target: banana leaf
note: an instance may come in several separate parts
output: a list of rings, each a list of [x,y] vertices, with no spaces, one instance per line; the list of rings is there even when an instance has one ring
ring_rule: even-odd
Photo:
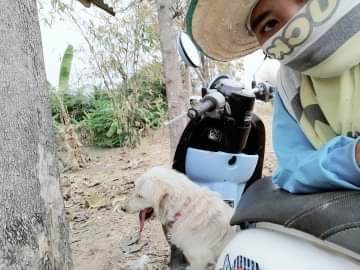
[[[68,91],[69,85],[69,81],[70,77],[71,69],[74,53],[74,51],[73,46],[69,45],[66,50],[63,57],[61,64],[59,78],[58,93],[62,96]]]

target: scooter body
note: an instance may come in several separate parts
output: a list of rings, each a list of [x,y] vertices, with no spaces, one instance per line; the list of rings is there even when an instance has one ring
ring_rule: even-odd
[[[177,148],[174,159],[173,168],[185,174],[191,179],[198,184],[206,187],[220,194],[223,199],[232,207],[236,207],[240,199],[241,195],[248,185],[261,177],[263,164],[265,144],[265,128],[261,120],[256,115],[252,115],[247,127],[239,127],[233,126],[234,122],[218,118],[204,117],[200,119],[194,119],[189,122],[183,133]],[[246,145],[240,139],[239,133],[242,133],[247,139]]]
[[[360,262],[356,257],[339,250],[334,246],[298,231],[275,227],[270,224],[260,224],[255,228],[251,228],[239,231],[235,238],[226,247],[219,258],[215,270],[222,270],[292,270],[317,269],[336,270],[341,269],[352,270],[356,270],[360,269]]]

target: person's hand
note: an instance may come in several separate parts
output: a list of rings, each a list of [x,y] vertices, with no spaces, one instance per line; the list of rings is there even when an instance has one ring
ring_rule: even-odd
[[[357,163],[359,166],[360,168],[360,141],[359,141],[356,146],[356,159]]]

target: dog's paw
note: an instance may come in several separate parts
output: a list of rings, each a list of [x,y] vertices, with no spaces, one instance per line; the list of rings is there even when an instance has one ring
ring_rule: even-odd
[[[123,208],[126,203],[126,197],[116,197],[118,198],[114,198],[111,203],[113,208],[112,211],[119,214],[123,214],[123,211],[121,209]]]

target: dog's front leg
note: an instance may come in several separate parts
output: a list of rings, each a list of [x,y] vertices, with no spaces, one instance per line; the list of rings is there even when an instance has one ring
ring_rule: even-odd
[[[194,254],[192,255],[185,254],[185,255],[188,260],[190,265],[185,269],[187,270],[213,270],[215,267],[215,262],[212,261],[211,258],[210,254],[202,254],[198,252],[194,252]]]
[[[186,270],[214,270],[215,268],[215,264],[205,264],[201,263],[199,264],[192,264],[188,266],[187,266]]]

